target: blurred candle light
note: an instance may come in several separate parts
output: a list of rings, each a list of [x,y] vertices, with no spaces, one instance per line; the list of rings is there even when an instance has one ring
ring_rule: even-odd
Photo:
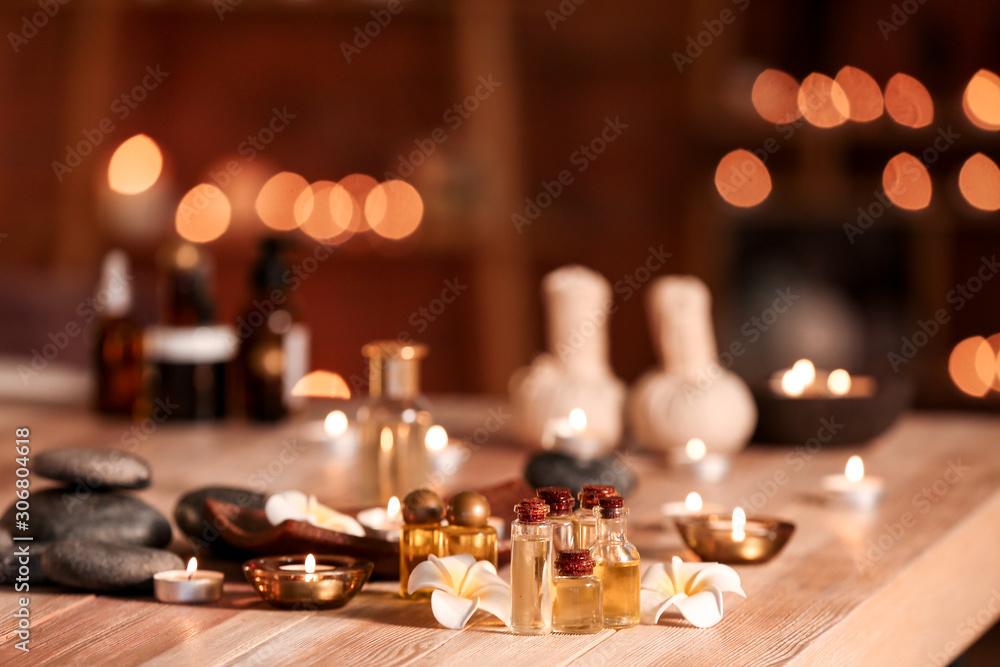
[[[322,370],[315,370],[304,376],[294,385],[291,393],[295,396],[300,396],[320,398],[330,398],[349,399],[351,395],[350,390],[343,378],[338,374]]]
[[[884,481],[877,477],[866,477],[863,460],[860,456],[853,455],[848,459],[843,475],[826,475],[821,480],[821,485],[829,500],[835,503],[859,509],[871,509],[880,499],[884,490]]]
[[[987,340],[981,336],[974,336],[960,341],[953,349],[949,358],[948,371],[953,382],[958,389],[969,396],[980,398],[988,393],[996,375],[996,356]]]
[[[424,204],[418,191],[410,184],[400,180],[390,180],[376,185],[368,194],[364,206],[364,213],[368,223],[378,235],[391,240],[399,240],[414,233],[422,221],[424,210]]]
[[[435,451],[441,451],[448,445],[448,435],[445,429],[439,425],[434,425],[429,428],[425,436],[425,444],[428,450]]]
[[[835,81],[844,92],[849,104],[848,115],[851,120],[857,122],[869,122],[883,116],[883,98],[881,90],[876,81],[867,73],[855,67],[845,66],[836,74]]]
[[[156,142],[143,133],[125,140],[115,151],[108,166],[108,182],[111,189],[119,193],[133,195],[146,191],[156,183],[162,171],[163,163],[162,154]]]
[[[913,211],[925,208],[929,205],[932,195],[932,182],[926,167],[921,160],[906,152],[902,152],[890,159],[885,168],[883,175],[883,184],[886,196],[900,208]]]
[[[965,90],[963,97],[963,109],[971,122],[981,129],[992,131],[1000,130],[1000,78],[993,72],[985,69],[981,69],[973,75]]]
[[[347,431],[349,423],[347,416],[343,411],[337,410],[333,410],[328,414],[324,420],[324,427],[328,435],[336,437],[342,435]]]
[[[215,185],[202,183],[189,190],[184,196],[178,206],[175,218],[175,226],[179,235],[186,240],[197,243],[206,243],[214,240],[221,236],[229,226],[231,219],[231,206],[225,194]]]
[[[824,128],[830,128],[843,124],[850,115],[850,105],[846,93],[836,81],[825,75],[818,73],[811,73],[803,80],[798,93],[798,108],[807,121],[817,127]]]
[[[888,113],[897,123],[912,128],[918,128],[928,126],[934,119],[934,105],[931,97],[925,86],[912,76],[897,72],[888,82],[885,89],[885,108]]]
[[[744,149],[737,149],[727,154],[720,160],[715,173],[715,185],[721,197],[729,204],[743,208],[756,206],[765,200],[772,190],[772,183],[770,175],[765,165],[756,155]]]
[[[692,461],[699,461],[705,458],[707,452],[707,448],[703,440],[699,438],[693,438],[687,441],[685,448],[687,457]]]
[[[959,187],[963,196],[970,205],[978,209],[990,212],[1000,210],[1000,169],[993,160],[981,153],[976,153],[966,160],[961,169],[959,177]]]
[[[745,540],[746,536],[744,529],[746,522],[746,516],[745,512],[742,508],[738,507],[734,509],[732,516],[732,538],[734,542],[741,542]]]
[[[685,499],[685,507],[689,512],[694,513],[701,511],[703,504],[701,496],[696,492],[690,492]]]
[[[851,388],[852,380],[849,372],[843,369],[836,369],[830,373],[827,379],[827,386],[831,393],[835,395],[842,396],[848,394]]]
[[[587,427],[588,422],[585,411],[580,408],[575,408],[570,411],[568,420],[571,428],[576,431],[584,431]]]
[[[256,199],[255,208],[258,215],[269,228],[280,231],[289,231],[295,229],[301,224],[302,220],[297,219],[295,215],[295,207],[303,193],[310,190],[308,181],[300,175],[290,172],[280,172],[267,180],[261,188]]]
[[[799,84],[792,76],[782,71],[774,69],[765,69],[758,76],[754,84],[751,95],[752,102],[759,115],[766,121],[777,124],[789,124],[801,116],[798,105]]]
[[[368,196],[372,189],[378,185],[378,181],[369,175],[359,173],[347,175],[337,183],[344,188],[354,200],[353,216],[348,229],[355,233],[362,233],[372,230],[365,214],[365,204]]]

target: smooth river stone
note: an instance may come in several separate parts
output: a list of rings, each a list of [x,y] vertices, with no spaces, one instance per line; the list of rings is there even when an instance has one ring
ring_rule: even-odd
[[[153,507],[135,497],[114,493],[100,493],[80,494],[72,489],[48,489],[31,494],[30,501],[28,534],[37,542],[50,542],[69,539],[80,539],[124,543],[155,547],[166,546],[172,539],[172,530],[169,521]],[[13,532],[15,520],[15,508],[12,504],[0,520],[0,527]]]
[[[181,558],[169,551],[131,545],[85,540],[68,540],[51,544],[42,557],[42,567],[49,578],[54,582],[64,586],[96,592],[147,592],[152,590],[153,577],[155,573],[167,570],[182,570],[186,567]]]
[[[33,542],[18,542],[16,547],[12,540],[10,548],[0,549],[0,585],[14,586],[17,582],[18,573],[21,566],[20,560],[22,556],[18,551],[21,545],[29,544],[28,571],[28,582],[30,586],[52,584],[41,567],[41,559],[48,546],[47,543]]]
[[[32,462],[32,471],[41,476],[75,486],[78,491],[92,491],[110,489],[140,489],[148,487],[151,481],[151,468],[146,461],[130,453],[118,450],[109,450],[89,448],[65,448],[45,451],[35,456]]]
[[[235,487],[201,487],[186,494],[179,499],[174,511],[174,519],[180,529],[189,539],[197,554],[212,554],[221,558],[238,559],[245,559],[252,553],[231,545],[221,538],[217,529],[205,514],[205,500],[211,498],[235,505],[243,509],[263,510],[266,498],[265,494]]]

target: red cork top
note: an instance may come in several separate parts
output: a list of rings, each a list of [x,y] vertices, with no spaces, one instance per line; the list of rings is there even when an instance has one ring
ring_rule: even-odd
[[[575,500],[570,489],[565,487],[543,487],[536,490],[536,494],[538,498],[544,500],[549,507],[550,511],[549,514],[554,516],[561,515],[566,515],[571,513],[575,504]]]
[[[584,485],[581,489],[579,496],[580,508],[588,510],[598,506],[598,502],[601,497],[610,496],[616,496],[617,492],[614,486],[608,485]]]
[[[549,512],[549,508],[545,501],[538,498],[530,498],[520,501],[514,508],[516,519],[522,523],[541,523],[545,521]]]
[[[600,517],[606,519],[619,517],[623,515],[624,509],[624,499],[619,496],[607,496],[599,499]]]
[[[585,576],[592,575],[595,562],[588,550],[568,550],[559,553],[555,561],[555,567],[557,575],[566,576]]]

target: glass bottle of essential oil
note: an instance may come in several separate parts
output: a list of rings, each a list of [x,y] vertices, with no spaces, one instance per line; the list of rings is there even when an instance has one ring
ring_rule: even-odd
[[[480,494],[472,491],[457,493],[448,503],[446,515],[448,525],[441,529],[439,535],[439,555],[443,557],[460,554],[469,554],[480,560],[490,561],[494,566],[498,566],[498,538],[496,529],[488,524],[491,509],[488,500]]]
[[[595,562],[594,574],[600,579],[602,587],[603,622],[605,627],[620,628],[635,626],[640,620],[640,557],[638,551],[626,538],[626,527],[627,511],[620,496],[607,496],[599,499],[599,507],[594,510],[597,520],[597,540],[591,549],[591,554]]]
[[[142,328],[131,318],[132,290],[128,256],[122,250],[112,250],[104,257],[100,280],[93,301],[97,315],[93,355],[97,410],[103,413],[132,416],[139,398],[142,374]]]
[[[575,515],[577,519],[577,530],[574,548],[581,549],[589,549],[595,543],[597,531],[594,510],[598,505],[600,497],[617,495],[616,487],[609,485],[584,485],[579,494],[580,508],[576,510]]]
[[[552,525],[547,519],[548,505],[536,498],[521,501],[515,508],[516,517],[511,528],[511,585],[512,603],[511,630],[514,634],[535,635],[550,634],[552,629]]]
[[[577,529],[577,520],[573,513],[575,502],[571,490],[565,487],[543,487],[536,490],[537,497],[545,501],[549,508],[548,520],[553,524],[553,549],[555,554],[574,548],[574,542]]]
[[[431,554],[438,555],[439,535],[444,514],[444,505],[442,499],[435,492],[425,489],[420,489],[410,492],[403,501],[402,514],[404,524],[401,529],[400,540],[400,597],[415,599],[430,596],[426,590],[409,595],[407,589],[410,574],[419,563],[426,561]]]
[[[589,634],[599,632],[603,626],[602,597],[602,588],[600,580],[593,574],[595,562],[588,550],[567,550],[557,555],[555,562],[554,593],[552,625],[554,632],[581,634]]]
[[[428,481],[428,458],[425,442],[426,432],[434,422],[419,388],[420,361],[427,353],[426,346],[415,343],[404,344],[394,340],[372,342],[363,347],[362,353],[369,361],[369,399],[357,411],[360,444],[359,453],[359,475],[362,486],[361,497],[384,506],[392,496],[403,497],[412,490],[426,486]]]

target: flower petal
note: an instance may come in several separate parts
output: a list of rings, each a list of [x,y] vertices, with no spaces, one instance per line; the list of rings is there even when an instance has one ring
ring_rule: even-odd
[[[276,526],[287,520],[294,520],[307,522],[315,526],[329,530],[361,537],[365,535],[364,527],[352,517],[328,507],[316,501],[314,496],[308,496],[298,491],[291,490],[270,495],[265,504],[265,516],[271,524]]]
[[[265,504],[265,515],[271,525],[276,526],[289,519],[300,520],[305,514],[308,499],[305,494],[293,490],[274,494],[268,497]]]
[[[640,589],[640,615],[642,623],[650,625],[656,625],[664,611],[678,600],[684,598],[684,594],[680,594],[668,596],[663,595],[658,592],[646,589]]]
[[[641,589],[653,591],[666,597],[673,596],[676,592],[666,567],[663,562],[655,562],[646,570],[641,579]]]
[[[429,561],[434,562],[446,577],[445,581],[447,581],[456,595],[460,593],[462,584],[469,569],[475,565],[476,561],[474,556],[467,554],[459,554],[442,558],[432,555],[428,556]]]
[[[689,596],[706,589],[710,584],[722,592],[733,592],[746,598],[746,593],[742,590],[740,577],[734,569],[726,565],[717,563],[709,563],[705,568],[701,570],[689,581],[685,591]]]
[[[431,596],[431,606],[434,617],[444,627],[457,630],[463,628],[478,608],[479,599],[468,600],[440,590],[435,590]]]
[[[713,586],[708,586],[705,590],[688,597],[675,601],[674,605],[683,616],[696,627],[705,628],[713,626],[723,618],[723,607],[722,592]]]
[[[712,563],[692,562],[686,562],[675,556],[671,560],[670,577],[673,583],[675,591],[689,593],[688,582],[698,574],[702,570],[712,565]]]
[[[493,564],[488,561],[482,560],[476,562],[467,570],[459,588],[459,594],[463,597],[471,598],[477,596],[479,590],[488,586],[500,585],[509,588],[509,584],[499,577]]]
[[[430,588],[440,590],[455,595],[459,592],[452,587],[448,571],[435,556],[431,555],[428,560],[418,564],[411,572],[408,581],[408,595],[423,589]]]
[[[496,584],[483,587],[479,590],[475,599],[478,601],[479,609],[488,612],[502,621],[509,627],[511,622],[512,605],[511,588],[506,582],[502,582],[502,585]]]

